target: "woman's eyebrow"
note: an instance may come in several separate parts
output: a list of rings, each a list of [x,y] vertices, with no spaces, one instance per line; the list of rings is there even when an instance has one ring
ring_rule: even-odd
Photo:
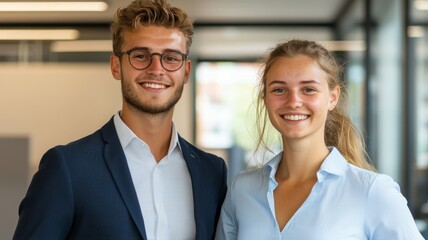
[[[275,80],[273,81],[268,84],[269,86],[272,85],[277,84],[286,85],[288,84],[284,81],[279,80]]]
[[[322,84],[318,81],[314,80],[304,80],[300,81],[300,84],[315,84],[320,85]]]
[[[319,81],[313,80],[301,80],[303,81],[299,81],[300,86],[301,85],[312,84],[322,85],[321,84]],[[279,80],[274,80],[268,84],[269,86],[272,85],[277,84],[284,85],[288,85],[287,82]]]

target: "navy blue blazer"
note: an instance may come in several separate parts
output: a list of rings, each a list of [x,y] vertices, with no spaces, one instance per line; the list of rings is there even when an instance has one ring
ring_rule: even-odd
[[[144,221],[125,156],[119,141],[112,118],[108,123],[99,130],[88,136],[64,146],[58,146],[47,151],[40,162],[39,169],[33,178],[26,194],[19,207],[19,218],[13,239],[17,240],[40,239],[46,240],[53,239],[110,239],[118,240],[147,239],[145,230]],[[201,240],[213,239],[222,203],[227,189],[226,180],[226,166],[222,159],[214,155],[201,151],[180,137],[179,141],[190,175],[192,184],[194,205],[194,216],[196,227],[196,239]]]

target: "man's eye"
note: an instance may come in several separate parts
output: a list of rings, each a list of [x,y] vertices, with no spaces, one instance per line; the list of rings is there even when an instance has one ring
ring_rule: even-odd
[[[148,59],[147,55],[143,54],[137,54],[132,57],[138,59],[143,60]]]
[[[145,52],[137,51],[136,51],[132,53],[130,57],[137,60],[142,61],[149,60],[150,58],[150,54]]]
[[[175,55],[166,55],[162,58],[166,61],[169,62],[175,62],[180,61],[180,57]]]

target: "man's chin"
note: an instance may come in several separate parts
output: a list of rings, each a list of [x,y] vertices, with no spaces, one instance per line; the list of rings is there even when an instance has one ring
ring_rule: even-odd
[[[135,110],[141,113],[152,114],[162,114],[167,113],[173,110],[175,103],[174,104],[162,105],[147,105],[139,103],[136,103],[132,101],[128,101],[128,99],[126,102],[129,107],[130,108]]]

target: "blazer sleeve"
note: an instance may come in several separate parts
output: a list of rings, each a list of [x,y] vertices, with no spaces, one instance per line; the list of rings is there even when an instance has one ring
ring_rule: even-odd
[[[218,197],[218,202],[216,211],[215,222],[216,223],[213,230],[213,235],[211,239],[214,239],[215,235],[216,228],[220,225],[219,221],[221,217],[222,206],[225,200],[225,198],[227,191],[227,168],[223,159],[219,158],[221,165],[221,181]]]
[[[19,207],[19,218],[13,239],[16,240],[42,239],[46,240],[53,239],[66,239],[73,220],[73,211],[74,213],[72,186],[68,172],[66,162],[59,147],[50,150],[43,156],[37,172],[33,177],[26,194]]]

